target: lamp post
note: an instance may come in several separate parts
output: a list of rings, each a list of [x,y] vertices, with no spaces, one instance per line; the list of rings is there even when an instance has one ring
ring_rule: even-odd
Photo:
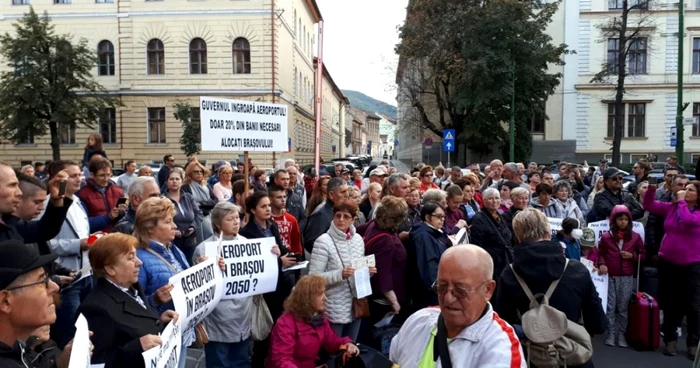
[[[677,77],[677,98],[676,135],[677,139],[675,152],[678,159],[678,164],[682,166],[684,162],[684,136],[683,113],[684,108],[683,103],[683,77],[684,45],[683,41],[684,35],[684,0],[680,0],[678,4],[678,44]]]
[[[511,51],[512,60],[511,69],[511,88],[512,86],[511,95],[510,117],[509,132],[509,162],[515,162],[514,155],[515,128],[515,60],[514,55]]]

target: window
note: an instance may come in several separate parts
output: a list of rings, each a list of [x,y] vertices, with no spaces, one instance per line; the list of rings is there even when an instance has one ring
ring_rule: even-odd
[[[99,3],[114,3],[114,0],[97,0],[94,2]]]
[[[608,117],[607,132],[607,136],[605,137],[611,137],[611,139],[614,135],[614,126],[616,109],[614,103],[610,103],[609,105],[608,103]]]
[[[693,38],[693,42],[692,63],[692,72],[695,74],[700,74],[700,38]]]
[[[616,9],[623,9],[623,0],[608,0],[608,8],[609,10]]]
[[[634,164],[638,162],[643,159],[646,160],[650,159],[648,158],[650,157],[646,154],[630,154],[630,164]]]
[[[628,137],[645,137],[645,103],[634,103],[629,105],[628,116]]]
[[[628,53],[628,74],[646,74],[647,54],[647,38],[639,38],[630,41],[630,45]]]
[[[164,46],[162,41],[158,39],[153,39],[148,42],[147,46],[147,50],[148,74],[164,74]]]
[[[190,109],[191,113],[191,123],[194,125],[199,127],[201,124],[200,108],[198,107],[193,107]],[[202,130],[198,131],[196,139],[197,141],[201,141],[201,131]]]
[[[243,38],[238,38],[234,40],[232,48],[233,68],[233,74],[251,74],[251,68],[250,45],[247,39]]]
[[[619,39],[615,38],[609,38],[607,42],[607,60],[609,67],[610,73],[618,73],[619,44]]]
[[[166,137],[165,112],[165,108],[148,108],[148,142],[153,144],[154,143],[166,143]]]
[[[697,123],[700,119],[700,103],[693,103],[693,108],[692,113],[693,111],[693,116]],[[698,125],[700,124],[696,123],[692,125],[692,136],[695,137],[700,137],[700,129]]]
[[[20,131],[17,136],[17,140],[16,144],[19,145],[32,145],[35,143],[34,140],[34,135],[30,133],[25,131],[25,132]]]
[[[637,9],[648,9],[649,4],[649,0],[630,0],[628,3],[628,7],[631,8],[637,6]],[[619,10],[624,9],[624,5],[623,0],[608,0],[608,10]]]
[[[297,21],[296,23],[297,17],[297,11],[295,8],[293,11],[293,19],[294,35],[295,39],[297,36]]]
[[[54,0],[54,3],[57,4],[71,4],[72,0]]]
[[[67,124],[59,123],[59,138],[60,144],[65,145],[70,145],[75,144],[75,124]]]
[[[545,132],[545,118],[544,114],[540,114],[538,113],[532,118],[531,125],[531,133],[534,134],[544,134]]]
[[[114,108],[108,108],[110,109],[105,109],[101,112],[101,116],[99,120],[99,133],[102,138],[104,143],[109,144],[113,144],[117,143],[116,132],[116,112]]]
[[[199,38],[194,38],[190,43],[189,49],[190,55],[190,74],[207,74],[207,48],[206,43],[203,39]]]
[[[98,44],[98,57],[99,61],[98,66],[98,75],[103,76],[111,76],[115,75],[114,49],[113,45],[110,41],[104,40]]]
[[[15,5],[29,5],[29,0],[12,0],[12,4]]]

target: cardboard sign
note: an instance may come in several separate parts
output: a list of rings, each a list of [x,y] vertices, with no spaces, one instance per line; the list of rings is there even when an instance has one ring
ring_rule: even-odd
[[[145,363],[145,368],[177,368],[179,361],[181,349],[182,339],[181,321],[179,318],[177,322],[171,321],[166,327],[161,335],[162,345],[153,348],[142,353]]]
[[[222,241],[220,247],[218,242],[210,242],[205,244],[206,255],[211,259],[223,258],[225,263],[225,270],[223,274],[223,287],[222,300],[235,299],[275,291],[278,277],[278,257],[270,251],[276,246],[274,238],[260,238],[234,241]]]
[[[223,292],[222,278],[221,271],[214,256],[209,259],[171,277],[169,283],[175,286],[171,293],[172,299],[175,307],[175,311],[179,314],[182,328],[185,330],[192,328],[202,321],[208,314],[212,312],[221,299]]]

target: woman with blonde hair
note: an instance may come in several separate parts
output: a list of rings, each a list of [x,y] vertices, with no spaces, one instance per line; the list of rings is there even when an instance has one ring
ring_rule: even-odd
[[[191,195],[194,200],[197,204],[202,212],[202,225],[200,231],[201,236],[198,240],[206,239],[213,235],[211,223],[210,211],[219,201],[218,197],[214,194],[213,188],[207,182],[207,178],[209,171],[197,161],[192,161],[185,170],[185,175],[184,184],[181,189],[182,192]]]
[[[349,337],[339,337],[333,329],[325,315],[326,309],[325,280],[319,276],[309,275],[301,278],[284,303],[284,312],[275,325],[272,331],[269,356],[265,367],[272,368],[284,367],[313,368],[317,366],[318,353],[322,348],[329,354],[335,354],[344,349],[346,356],[353,356],[359,354],[359,349],[354,345]]]
[[[587,202],[588,208],[593,208],[594,200],[595,196],[604,189],[604,179],[602,175],[597,179],[591,192],[588,197]]]
[[[369,183],[368,189],[361,202],[359,206],[360,212],[364,215],[366,219],[370,219],[370,214],[379,202],[381,200],[382,190],[382,186],[378,183]]]
[[[306,218],[310,217],[311,215],[319,205],[327,199],[327,187],[328,181],[332,178],[326,175],[320,177],[314,188],[310,198],[307,203],[306,212]]]
[[[232,167],[228,165],[224,165],[218,169],[219,182],[214,185],[212,189],[215,196],[221,201],[230,199],[232,195],[232,181],[233,171]]]

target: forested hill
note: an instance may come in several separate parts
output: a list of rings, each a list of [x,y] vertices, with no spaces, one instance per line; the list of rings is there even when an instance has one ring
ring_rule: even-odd
[[[366,111],[374,113],[381,113],[395,120],[397,114],[396,107],[368,96],[358,91],[342,90],[342,93],[350,100],[351,106],[353,106]]]

